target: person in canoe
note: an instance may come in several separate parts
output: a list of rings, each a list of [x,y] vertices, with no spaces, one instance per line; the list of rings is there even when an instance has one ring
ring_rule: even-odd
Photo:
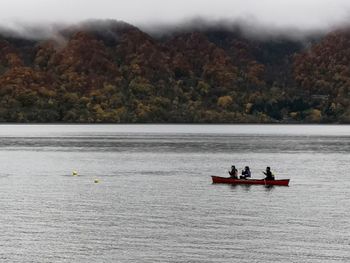
[[[242,170],[242,176],[241,174],[240,179],[244,179],[251,178],[251,172],[249,166],[245,166],[244,170]]]
[[[234,165],[231,166],[231,171],[229,171],[229,174],[231,178],[238,179],[238,172]]]
[[[266,175],[265,180],[275,180],[274,174],[271,172],[271,168],[270,167],[266,167],[266,171],[262,173],[264,173]]]

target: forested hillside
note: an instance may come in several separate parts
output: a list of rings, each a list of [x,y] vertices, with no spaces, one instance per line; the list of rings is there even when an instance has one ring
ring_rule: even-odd
[[[37,40],[6,34],[0,35],[0,122],[11,122],[144,123],[242,123],[251,122],[350,123],[350,30],[340,30],[313,40],[291,40],[285,37],[266,39],[246,37],[237,30],[212,29],[179,31],[160,37],[152,36],[131,25],[115,21],[99,22],[97,27],[91,24],[72,27],[61,30],[50,38]]]

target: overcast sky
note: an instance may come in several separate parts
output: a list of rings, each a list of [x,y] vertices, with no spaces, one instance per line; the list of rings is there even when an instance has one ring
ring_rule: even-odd
[[[247,20],[254,23],[270,25],[277,27],[295,27],[308,30],[324,28],[346,22],[349,16],[350,8],[350,0],[0,0],[1,5],[0,14],[0,24],[5,25],[20,23],[63,22],[77,22],[88,19],[105,19],[110,18],[124,21],[139,26],[150,24],[165,23],[169,24],[180,23],[194,17],[200,17],[211,20]]]

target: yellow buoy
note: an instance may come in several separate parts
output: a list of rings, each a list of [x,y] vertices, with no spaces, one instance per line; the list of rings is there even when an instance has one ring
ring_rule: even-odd
[[[73,171],[72,174],[74,176],[78,176],[78,172],[77,171]]]
[[[99,183],[99,181],[100,180],[96,179],[95,178],[94,183]]]

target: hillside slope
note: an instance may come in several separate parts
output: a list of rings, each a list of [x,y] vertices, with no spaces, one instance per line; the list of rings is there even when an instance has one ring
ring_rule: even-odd
[[[244,37],[241,33],[220,29],[179,32],[161,38],[152,36],[131,25],[115,21],[71,27],[60,31],[55,37],[39,40],[30,40],[19,37],[0,36],[0,122],[22,122],[135,123],[146,122],[169,123],[218,123],[271,122],[350,123],[349,95],[350,73],[349,67],[350,53],[350,33],[345,30],[332,33],[306,48],[305,43],[281,38],[262,40]]]

